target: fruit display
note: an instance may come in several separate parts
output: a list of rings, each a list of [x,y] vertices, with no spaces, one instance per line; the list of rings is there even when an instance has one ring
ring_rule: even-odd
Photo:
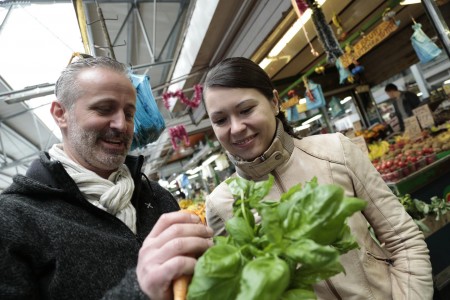
[[[369,157],[371,161],[378,159],[384,156],[388,152],[390,148],[389,146],[390,146],[389,142],[382,140],[384,141],[380,141],[374,142],[368,145],[369,153]]]
[[[384,139],[391,131],[391,130],[390,126],[384,124],[378,123],[368,129],[364,129],[360,131],[355,131],[355,136],[363,136],[367,144],[377,140]]]
[[[396,136],[391,144],[386,141],[376,142],[368,145],[369,151],[369,156],[374,166],[380,173],[385,181],[390,182],[395,182],[432,163],[437,160],[437,153],[450,149],[450,131],[446,130],[434,136],[429,135],[429,133],[425,131],[420,139],[412,141],[401,136]]]

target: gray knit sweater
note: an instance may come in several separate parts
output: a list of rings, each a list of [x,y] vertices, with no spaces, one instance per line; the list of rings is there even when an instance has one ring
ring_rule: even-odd
[[[146,299],[145,295],[140,291],[137,281],[135,269],[139,250],[143,240],[151,230],[161,214],[179,209],[178,204],[171,194],[156,183],[141,178],[142,157],[128,157],[126,163],[132,173],[136,188],[132,200],[137,212],[137,236],[117,218],[91,204],[84,198],[74,182],[59,162],[50,161],[47,153],[41,153],[40,158],[32,163],[25,176],[17,175],[12,185],[0,195],[0,299]]]

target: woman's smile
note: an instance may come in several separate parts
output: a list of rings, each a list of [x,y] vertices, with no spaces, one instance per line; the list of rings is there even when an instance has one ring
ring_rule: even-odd
[[[244,139],[241,139],[233,142],[234,145],[242,147],[243,146],[248,146],[248,144],[250,144],[253,140],[254,142],[254,140],[257,135],[258,134],[255,134],[251,136]]]

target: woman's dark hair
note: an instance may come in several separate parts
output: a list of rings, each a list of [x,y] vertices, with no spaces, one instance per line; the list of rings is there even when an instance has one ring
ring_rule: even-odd
[[[275,88],[272,82],[267,74],[260,66],[249,59],[242,57],[233,57],[231,58],[226,58],[210,69],[206,77],[203,87],[205,91],[209,88],[214,87],[243,88],[252,88],[257,90],[262,94],[270,101],[274,98],[273,91]],[[296,137],[292,127],[288,123],[287,119],[283,113],[279,113],[276,117],[282,122],[284,130],[293,137]]]

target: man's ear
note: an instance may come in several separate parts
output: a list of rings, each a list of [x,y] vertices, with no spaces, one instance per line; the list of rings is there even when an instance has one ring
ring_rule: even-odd
[[[60,129],[66,128],[67,126],[67,111],[65,107],[58,101],[52,101],[50,111],[55,121]]]

